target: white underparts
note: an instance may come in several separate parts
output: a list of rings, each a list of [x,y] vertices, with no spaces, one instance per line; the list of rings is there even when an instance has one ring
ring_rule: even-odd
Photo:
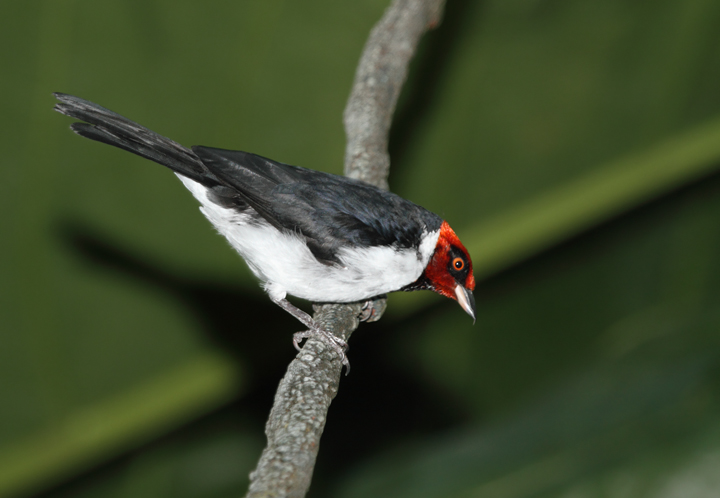
[[[421,245],[418,249],[405,249],[390,247],[347,248],[340,251],[341,265],[328,265],[321,263],[314,257],[301,236],[293,233],[281,231],[263,221],[250,223],[251,215],[217,205],[208,199],[205,186],[180,175],[176,175],[202,205],[201,211],[222,235],[226,237],[232,246],[244,259],[255,275],[264,283],[264,287],[273,300],[284,299],[287,294],[317,302],[348,302],[359,301],[400,289],[418,279],[432,256],[439,236],[439,230],[423,234]]]

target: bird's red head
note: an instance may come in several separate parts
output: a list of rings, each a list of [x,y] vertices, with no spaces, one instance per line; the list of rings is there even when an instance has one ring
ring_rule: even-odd
[[[475,319],[475,304],[472,292],[475,286],[471,259],[466,249],[448,223],[443,221],[434,253],[424,272],[432,290],[442,295],[456,300],[467,313]]]

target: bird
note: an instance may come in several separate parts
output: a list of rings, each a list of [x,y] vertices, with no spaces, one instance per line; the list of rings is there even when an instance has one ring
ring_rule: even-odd
[[[324,339],[337,353],[348,372],[347,343],[322,327],[309,315],[287,300],[288,295],[314,302],[331,303],[365,302],[366,318],[373,318],[372,299],[397,291],[430,290],[454,300],[475,320],[474,279],[470,255],[448,223],[436,214],[395,194],[359,180],[281,163],[252,153],[201,146],[185,147],[93,102],[60,92],[53,94],[59,101],[53,109],[77,120],[69,128],[78,135],[125,150],[169,168],[200,203],[201,212],[238,253],[261,283],[270,300],[299,320],[308,330],[294,334],[293,343],[298,350],[303,339],[314,336]]]

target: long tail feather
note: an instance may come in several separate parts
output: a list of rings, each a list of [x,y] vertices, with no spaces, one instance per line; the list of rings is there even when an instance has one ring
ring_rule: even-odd
[[[221,183],[208,169],[193,151],[134,122],[116,113],[87,100],[61,93],[54,93],[54,96],[61,102],[55,105],[55,110],[65,115],[84,121],[84,123],[73,123],[70,128],[78,135],[123,149],[158,163],[176,172],[208,187],[213,187]]]

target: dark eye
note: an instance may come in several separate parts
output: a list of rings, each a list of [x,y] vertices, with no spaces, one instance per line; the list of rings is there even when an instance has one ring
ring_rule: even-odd
[[[458,271],[463,269],[465,265],[464,261],[459,257],[456,257],[452,262],[453,267]]]

